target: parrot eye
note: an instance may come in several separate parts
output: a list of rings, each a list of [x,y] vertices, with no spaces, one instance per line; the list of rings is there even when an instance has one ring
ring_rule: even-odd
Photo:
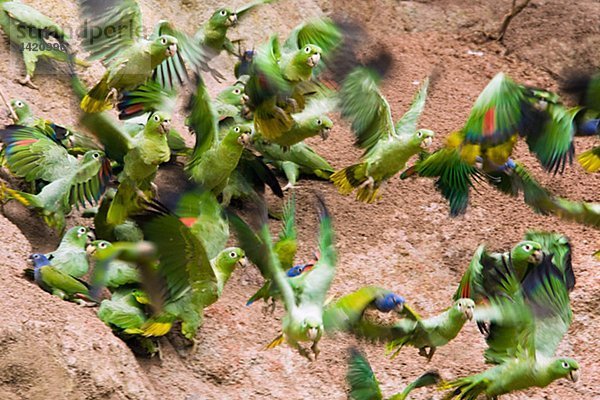
[[[21,108],[24,106],[23,102],[19,101],[16,102],[16,107]]]
[[[235,127],[234,130],[235,133],[239,133],[240,132],[240,128],[239,127]]]
[[[308,54],[311,52],[311,48],[308,46],[304,48],[304,52]]]
[[[160,42],[162,45],[166,45],[167,43],[167,39],[163,37],[164,38],[161,38]]]
[[[229,253],[230,258],[235,258],[237,257],[237,253],[233,251]]]
[[[221,10],[219,14],[222,16],[226,16],[227,15],[227,11],[225,10]]]
[[[562,362],[562,367],[566,369],[569,369],[569,364],[565,361]]]
[[[318,124],[316,125],[322,125],[322,120],[321,119],[317,119],[316,123]]]
[[[236,95],[239,95],[241,92],[241,90],[239,89],[234,89],[233,93]]]
[[[417,135],[419,138],[422,137],[422,133],[420,130],[417,134]]]
[[[523,246],[523,249],[527,252],[531,251],[532,247],[532,246],[527,244]]]
[[[154,115],[153,119],[155,122],[159,122],[160,121],[160,117],[158,115]]]
[[[77,232],[80,234],[85,234],[86,232],[86,228],[82,227],[80,227]]]
[[[32,257],[35,259],[39,259],[40,257],[40,255],[38,254],[36,254]]]
[[[98,153],[94,153],[93,156],[94,159],[98,159],[100,155]]]
[[[99,248],[103,249],[107,248],[107,244],[106,242],[102,242],[99,244]]]

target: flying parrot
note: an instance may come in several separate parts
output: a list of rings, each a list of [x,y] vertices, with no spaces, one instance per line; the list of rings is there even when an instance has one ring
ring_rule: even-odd
[[[143,26],[141,12],[139,6],[135,0],[118,1],[79,0],[80,10],[83,21],[82,35],[84,48],[91,53],[89,60],[102,60],[107,69],[100,81],[91,89],[81,102],[82,110],[89,113],[98,113],[112,108],[111,99],[116,99],[121,91],[131,90],[145,83],[153,74],[154,69],[160,65],[164,60],[173,56],[177,53],[177,38],[167,35],[162,35],[149,40],[142,37]]]
[[[73,205],[81,206],[97,204],[105,190],[111,175],[111,168],[110,163],[101,150],[93,150],[86,152],[82,158],[78,159],[68,154],[65,148],[48,137],[38,128],[32,128],[16,126],[10,126],[0,132],[1,137],[5,147],[7,163],[12,173],[30,182],[37,180],[49,182],[37,195],[4,188],[5,195],[18,201],[27,207],[35,210],[41,214],[47,224],[60,230],[64,228],[66,214],[70,212]]]
[[[350,388],[349,398],[353,400],[384,400],[379,384],[369,363],[365,356],[356,349],[351,349],[349,360],[348,370],[346,376],[346,380]],[[396,394],[386,399],[391,400],[404,400],[414,389],[434,385],[440,382],[441,378],[438,373],[433,370],[422,375],[408,385],[402,392]]]
[[[105,276],[101,277],[102,281],[107,288],[113,292],[118,288],[122,286],[139,284],[141,281],[140,273],[136,266],[127,262],[119,260],[114,260],[109,263],[103,272]],[[114,245],[106,240],[95,240],[87,247],[87,253],[93,257],[98,250],[108,249]]]
[[[93,237],[92,232],[87,228],[83,226],[76,226],[66,231],[57,249],[45,255],[52,264],[54,268],[60,271],[76,278],[80,278],[88,272],[89,268],[88,260],[86,250],[87,243],[89,238]]]
[[[567,162],[571,162],[574,152],[573,138],[575,131],[574,119],[580,108],[567,109],[554,93],[517,84],[504,74],[499,72],[479,95],[463,128],[449,135],[445,147],[431,154],[426,154],[411,167],[401,175],[402,179],[416,174],[420,176],[437,178],[435,186],[450,203],[450,216],[456,216],[464,213],[467,209],[470,189],[483,175],[501,173],[515,165],[510,158],[519,136],[524,136],[530,151],[534,153],[546,170],[555,173],[563,171]]]
[[[395,357],[405,344],[419,349],[419,355],[431,360],[437,348],[446,344],[455,338],[467,321],[473,319],[474,303],[472,299],[459,299],[449,308],[440,314],[427,319],[421,317],[405,303],[403,298],[385,289],[374,286],[367,286],[345,296],[327,307],[325,313],[325,329],[329,332],[341,330],[346,330],[367,339],[387,342],[387,348]],[[402,318],[389,325],[374,321],[364,313],[368,308],[374,308],[385,313],[394,311]]]
[[[88,287],[85,283],[54,267],[44,254],[31,254],[30,259],[34,267],[34,280],[44,290],[64,300],[72,300],[81,304],[85,304],[84,299],[88,299],[89,291]]]
[[[285,190],[295,187],[297,181],[301,175],[309,175],[328,180],[334,171],[333,167],[322,157],[313,150],[309,145],[304,142],[300,142],[291,146],[286,150],[281,146],[258,139],[253,142],[254,148],[264,156],[266,162],[272,164],[285,174],[288,182],[282,189]]]
[[[51,19],[30,6],[18,1],[0,0],[0,25],[11,43],[17,47],[22,54],[25,66],[25,77],[17,81],[23,85],[26,85],[34,89],[39,89],[32,81],[38,59],[46,58],[64,62],[71,62],[71,52],[67,35],[59,25]],[[82,66],[90,66],[86,62],[74,58],[75,63]]]
[[[223,191],[231,174],[238,164],[244,147],[248,146],[252,129],[247,125],[234,125],[230,127],[227,133],[223,138],[219,140],[218,118],[202,78],[198,76],[197,91],[191,102],[191,114],[188,119],[189,126],[196,136],[196,141],[192,155],[187,164],[186,169],[192,179],[206,190],[210,190],[217,195]]]
[[[577,134],[583,136],[600,135],[600,73],[591,74],[577,73],[569,77],[563,82],[562,89],[566,92],[576,96],[579,105],[583,107],[576,117],[577,127]],[[589,172],[595,172],[600,171],[600,145],[581,153],[577,156],[578,160],[585,170]]]
[[[490,293],[488,308],[479,307],[477,313],[478,320],[491,321],[489,332],[486,338],[488,346],[485,352],[485,361],[497,365],[481,373],[467,377],[441,383],[440,389],[449,389],[444,399],[475,399],[480,393],[494,399],[503,394],[532,387],[545,387],[560,378],[568,378],[574,382],[578,380],[580,365],[572,358],[556,357],[555,353],[559,343],[568,330],[572,320],[569,295],[574,279],[570,265],[570,252],[567,239],[558,235],[542,233],[530,233],[527,237],[539,239],[543,237],[545,255],[542,262],[531,268],[521,281],[510,267],[501,274],[494,277],[493,287],[508,288],[496,295]],[[490,282],[485,278],[484,285]],[[557,252],[549,253],[552,249]]]
[[[305,274],[301,275],[302,281],[299,286],[297,295],[281,266],[281,262],[272,242],[267,223],[266,205],[259,205],[260,229],[257,233],[238,217],[234,215],[230,216],[230,220],[236,232],[241,245],[246,251],[251,261],[263,270],[269,270],[274,282],[281,292],[286,311],[282,324],[282,333],[266,347],[272,348],[285,342],[311,361],[316,360],[320,351],[318,344],[324,332],[323,319],[323,309],[327,293],[335,274],[335,268],[337,256],[334,244],[331,218],[324,204],[323,200],[319,198],[319,213],[320,225],[319,246],[320,258],[316,265]],[[302,346],[301,342],[312,342],[310,350]]]
[[[380,77],[376,71],[360,66],[344,80],[340,94],[342,115],[352,121],[352,129],[356,137],[356,145],[365,150],[361,162],[335,172],[330,179],[342,194],[346,195],[357,189],[356,199],[370,204],[379,198],[379,189],[383,183],[390,179],[402,169],[410,157],[421,151],[423,145],[427,146],[431,143],[434,132],[424,129],[417,129],[418,118],[424,110],[429,82],[428,77],[423,81],[409,109],[394,127],[390,106],[378,88]]]

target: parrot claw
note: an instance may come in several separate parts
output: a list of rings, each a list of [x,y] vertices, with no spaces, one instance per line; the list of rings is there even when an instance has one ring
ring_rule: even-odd
[[[282,191],[286,191],[290,189],[294,189],[298,187],[298,186],[295,185],[290,182],[288,182],[283,188],[282,186]]]
[[[117,89],[113,88],[111,88],[105,99],[107,101],[116,100],[118,97],[118,93]]]
[[[436,350],[436,347],[429,347],[429,352],[427,352],[426,347],[423,347],[419,349],[419,355],[423,357],[427,358],[427,361],[430,362]]]
[[[318,341],[315,341],[311,347],[311,349],[314,355],[314,361],[316,361],[319,354],[320,354],[320,350],[318,346]]]
[[[19,83],[24,86],[27,86],[35,90],[40,90],[38,89],[40,88],[31,81],[31,77],[28,73],[23,79],[17,79],[18,83]]]
[[[217,70],[209,67],[210,68],[209,71],[212,77],[219,83],[223,82],[226,78]]]
[[[83,307],[93,307],[97,306],[97,304],[93,302],[88,302],[82,299],[75,299],[74,302],[80,306]]]
[[[274,298],[270,298],[270,300],[263,306],[262,311],[265,316],[270,315],[271,317],[274,313],[276,308],[276,302]]]
[[[192,347],[188,355],[194,355],[197,353],[198,347],[198,340],[194,338],[190,340],[192,341]]]
[[[359,185],[358,190],[363,189],[368,187],[369,191],[371,191],[372,192],[374,188],[374,184],[375,182],[373,177],[369,176],[368,176],[367,180],[361,184]]]

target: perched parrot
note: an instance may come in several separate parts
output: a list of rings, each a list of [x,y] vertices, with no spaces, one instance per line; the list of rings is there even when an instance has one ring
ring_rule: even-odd
[[[574,152],[573,138],[575,131],[574,119],[580,108],[567,109],[559,101],[558,97],[553,93],[516,84],[506,74],[498,73],[481,93],[475,103],[467,121],[462,129],[449,135],[446,146],[431,154],[427,154],[401,175],[403,179],[416,173],[421,176],[437,178],[435,186],[450,203],[450,215],[455,216],[465,213],[468,206],[470,188],[485,175],[501,173],[511,168],[514,163],[510,158],[519,135],[524,136],[531,152],[535,154],[544,168],[554,173],[562,172],[567,162],[571,162]]]
[[[327,293],[335,274],[335,268],[337,256],[334,244],[331,218],[322,199],[319,197],[319,210],[320,226],[319,245],[320,257],[318,263],[307,273],[301,276],[302,280],[298,289],[294,289],[281,266],[281,262],[272,242],[267,223],[266,205],[259,205],[260,231],[255,233],[245,222],[235,215],[229,216],[242,247],[246,250],[251,261],[263,270],[269,270],[277,287],[281,292],[286,311],[282,324],[282,333],[266,347],[272,348],[284,342],[296,349],[303,356],[312,361],[316,359],[320,352],[318,344],[324,332],[323,321],[323,309]],[[301,346],[300,342],[312,342],[310,350]]]
[[[82,110],[89,113],[97,113],[112,108],[111,99],[116,99],[119,93],[124,90],[131,90],[145,83],[153,75],[153,70],[161,64],[164,60],[173,56],[177,53],[177,38],[167,35],[162,35],[149,40],[142,37],[143,26],[141,12],[139,6],[135,0],[118,1],[114,0],[79,0],[80,8],[83,21],[83,30],[82,35],[84,48],[91,53],[89,60],[102,60],[108,69],[98,83],[91,89],[81,102]],[[118,27],[118,33],[113,31]]]
[[[566,92],[576,96],[579,105],[583,108],[576,118],[577,126],[577,134],[583,136],[600,135],[600,73],[590,74],[585,74],[579,73],[567,78],[561,88]],[[585,170],[589,172],[595,172],[600,171],[600,145],[581,153],[577,156],[578,160]]]
[[[135,266],[130,263],[119,260],[114,260],[109,263],[103,273],[105,274],[101,279],[106,287],[113,292],[116,288],[127,285],[137,284],[141,282],[140,272]],[[99,250],[107,249],[113,246],[113,244],[104,240],[95,240],[90,245],[87,250],[92,257]]]
[[[485,352],[486,361],[497,365],[481,373],[441,384],[441,389],[451,389],[443,399],[474,399],[481,393],[490,398],[496,398],[503,394],[532,387],[546,387],[556,379],[567,378],[575,382],[579,375],[579,364],[571,358],[555,357],[555,352],[562,338],[567,332],[572,320],[572,312],[570,307],[569,292],[574,284],[574,278],[570,264],[570,250],[567,239],[559,235],[536,232],[527,235],[527,237],[543,240],[545,254],[542,262],[530,268],[527,274],[520,280],[510,265],[490,278],[484,277],[483,286],[489,283],[498,288],[496,294],[490,293],[489,306],[478,308],[477,319],[491,322],[486,340],[488,347]]]
[[[79,278],[83,276],[88,272],[89,268],[88,260],[86,250],[88,239],[93,236],[92,232],[87,228],[83,226],[76,226],[66,231],[57,249],[45,255],[50,261],[55,269],[74,277]]]
[[[417,129],[417,122],[425,106],[429,79],[424,80],[409,109],[394,127],[390,106],[378,88],[380,77],[375,71],[360,66],[345,79],[340,93],[342,115],[352,121],[352,129],[356,137],[356,145],[365,149],[361,163],[350,166],[336,172],[330,178],[341,193],[346,195],[357,189],[356,199],[370,204],[379,198],[379,189],[383,183],[390,179],[403,168],[410,157],[421,151],[423,145],[427,146],[431,143],[434,132],[424,129]]]
[[[379,384],[369,363],[365,356],[355,349],[351,349],[346,380],[350,388],[349,398],[353,400],[384,400]],[[441,379],[438,373],[433,370],[422,375],[412,382],[401,392],[386,399],[391,400],[404,400],[414,389],[434,385],[439,383]]]
[[[323,55],[331,54],[341,42],[342,34],[336,25],[328,18],[320,18],[303,23],[296,28],[281,47],[278,39],[275,35],[265,44],[259,48],[253,62],[245,90],[248,97],[248,107],[253,113],[255,130],[266,140],[286,146],[293,144],[309,136],[306,124],[310,122],[324,121],[324,115],[336,108],[337,100],[323,86],[314,81],[315,71]],[[312,100],[312,110],[298,119],[293,118],[293,114],[303,111],[308,102],[308,98]],[[291,129],[291,139],[285,139]],[[327,132],[323,130],[322,134],[326,137]],[[319,133],[319,129],[311,135]]]
[[[89,292],[87,285],[81,281],[54,267],[44,254],[31,254],[30,259],[34,267],[34,280],[44,290],[62,299],[68,300],[72,300],[81,304],[84,298],[88,298]]]
[[[295,212],[296,208],[294,195],[284,205],[283,209],[282,228],[279,234],[278,239],[273,245],[273,249],[279,262],[279,265],[282,271],[287,271],[288,278],[290,278],[290,274],[289,270],[294,268],[294,261],[298,247],[297,233],[295,223]],[[274,277],[270,269],[264,269],[264,264],[258,263],[257,266],[265,279],[263,286],[247,301],[246,306],[250,305],[259,299],[263,299],[266,304],[266,310],[270,308],[274,312],[276,297],[281,299],[281,292],[274,281]],[[258,254],[247,253],[251,259],[259,257]],[[292,271],[292,278],[301,274],[296,275]],[[258,248],[253,251],[259,251]]]
[[[198,76],[197,94],[192,98],[191,111],[188,121],[190,128],[195,132],[196,141],[192,156],[186,165],[186,169],[192,179],[206,190],[210,190],[217,195],[223,191],[231,174],[238,164],[244,147],[248,146],[252,129],[247,125],[235,125],[229,128],[228,132],[223,138],[219,139],[218,121],[216,113],[202,78]]]
[[[0,0],[0,25],[12,44],[16,46],[23,55],[26,76],[17,82],[26,85],[34,89],[39,89],[32,81],[35,72],[36,64],[39,58],[46,58],[69,63],[71,52],[67,35],[61,27],[48,17],[31,7],[18,1]],[[90,66],[86,62],[74,58],[75,63],[82,66]]]
[[[5,146],[7,163],[11,172],[27,181],[42,180],[50,183],[36,195],[5,188],[5,195],[18,201],[24,205],[39,212],[49,226],[62,230],[65,223],[65,214],[69,213],[73,205],[95,205],[103,195],[111,175],[111,168],[110,163],[101,150],[93,150],[86,152],[82,158],[78,159],[68,154],[67,150],[45,135],[40,129],[16,126],[11,126],[4,130],[0,131],[0,135]]]
[[[300,175],[309,175],[328,180],[334,171],[331,165],[322,157],[318,154],[306,143],[300,142],[289,147],[287,151],[281,146],[258,139],[253,142],[254,148],[264,156],[266,162],[272,164],[284,173],[288,181],[283,190],[294,188]]]
[[[403,298],[387,290],[373,286],[367,286],[345,296],[326,308],[324,319],[326,331],[333,332],[339,330],[347,330],[367,339],[387,342],[387,349],[395,356],[406,344],[419,349],[419,355],[431,360],[437,348],[446,344],[455,338],[462,328],[465,322],[473,318],[474,302],[470,299],[460,299],[455,301],[454,305],[440,314],[430,318],[424,319],[406,305]],[[385,313],[394,311],[402,318],[389,325],[373,321],[364,312],[371,307]]]

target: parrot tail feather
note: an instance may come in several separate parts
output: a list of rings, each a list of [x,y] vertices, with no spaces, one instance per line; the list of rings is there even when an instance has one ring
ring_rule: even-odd
[[[330,179],[338,189],[339,192],[343,195],[349,195],[354,189],[358,187],[367,180],[366,171],[366,164],[360,164],[356,164],[337,171],[331,175]]]
[[[452,381],[444,381],[439,384],[438,389],[441,390],[453,390],[446,394],[443,398],[445,400],[457,399],[458,400],[468,400],[475,399],[482,393],[483,393],[487,386],[486,380],[481,380],[474,377],[465,377],[467,378],[462,378]]]
[[[285,342],[285,338],[283,333],[279,334],[274,340],[265,347],[265,350],[272,349],[284,343]]]
[[[172,327],[172,322],[153,321],[149,321],[141,327],[142,335],[146,337],[158,337],[166,335],[170,331]]]
[[[82,110],[88,113],[97,113],[108,110],[112,108],[112,104],[107,98],[110,92],[110,89],[105,78],[104,78],[89,91],[82,100],[80,105]]]
[[[408,337],[402,337],[389,342],[386,346],[386,353],[389,354],[391,353],[391,357],[392,359],[396,357],[407,342],[408,341]]]
[[[578,155],[578,161],[586,171],[591,173],[596,172],[600,170],[600,148],[596,148],[584,152]]]

